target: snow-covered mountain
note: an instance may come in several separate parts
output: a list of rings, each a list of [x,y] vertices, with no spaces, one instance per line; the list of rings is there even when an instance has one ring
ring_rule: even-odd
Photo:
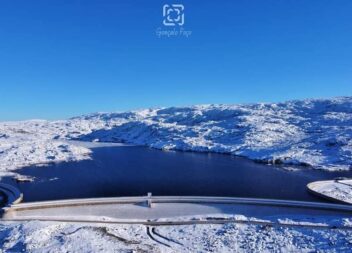
[[[38,120],[0,123],[0,163],[2,172],[7,172],[23,166],[40,163],[85,159],[89,158],[90,150],[64,141],[71,139],[90,141],[124,142],[148,146],[160,149],[172,149],[177,150],[226,153],[243,156],[260,161],[303,165],[318,169],[333,170],[346,170],[351,169],[352,159],[352,97],[338,97],[340,98],[291,101],[283,103],[267,103],[236,105],[201,105],[189,107],[176,107],[144,110],[121,113],[100,113],[77,117],[68,120],[56,121],[42,121]]]

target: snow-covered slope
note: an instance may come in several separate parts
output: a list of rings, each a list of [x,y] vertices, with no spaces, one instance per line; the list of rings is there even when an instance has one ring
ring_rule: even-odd
[[[229,153],[267,162],[287,163],[309,165],[315,168],[333,170],[338,169],[345,170],[349,169],[352,162],[352,96],[327,100],[314,100],[296,101],[274,104],[226,105],[205,105],[189,107],[146,110],[128,113],[96,114],[75,118],[70,121],[73,125],[83,125],[94,122],[105,127],[93,129],[91,133],[79,135],[68,133],[69,137],[92,141],[120,141],[151,146],[155,148]]]
[[[347,170],[351,168],[352,160],[352,97],[341,97],[332,99],[295,101],[281,103],[275,103],[236,105],[204,105],[188,107],[151,109],[122,113],[100,113],[83,116],[61,121],[44,121],[40,120],[0,123],[0,158],[1,172],[4,173],[28,165],[40,163],[85,159],[89,158],[89,149],[64,142],[69,139],[92,141],[126,142],[164,149],[189,150],[207,152],[220,152],[243,156],[260,161],[267,162],[308,165],[314,168],[330,170]]]
[[[56,129],[52,126],[56,124],[47,121],[37,120],[32,121],[14,122],[6,122],[0,123],[0,177],[13,174],[12,171],[22,167],[36,164],[40,165],[52,162],[68,161],[73,160],[89,159],[90,150],[85,148],[72,145],[66,143],[62,140],[56,140]],[[65,126],[63,121],[60,125]]]
[[[322,217],[313,220],[301,221],[305,217],[277,217],[278,226],[234,223],[220,224],[174,225],[151,227],[134,224],[123,225],[109,224],[87,224],[31,221],[27,222],[0,222],[0,248],[7,252],[135,252],[273,252],[350,252],[352,240],[351,219],[343,219],[330,216]],[[248,217],[241,215],[234,215],[233,219],[240,221],[259,220],[255,217]],[[180,217],[180,220],[205,220],[209,217],[215,217],[210,215],[202,217]],[[315,228],[314,226],[337,227],[333,229],[325,228]],[[151,231],[149,236],[147,230]]]

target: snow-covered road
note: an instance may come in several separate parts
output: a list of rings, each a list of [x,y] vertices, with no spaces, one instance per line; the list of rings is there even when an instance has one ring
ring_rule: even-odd
[[[17,204],[7,210],[4,218],[23,221],[0,221],[0,247],[6,252],[130,252],[138,251],[157,252],[309,252],[313,251],[346,252],[350,250],[352,242],[352,215],[350,206],[345,207],[338,205],[322,204],[318,210],[307,203],[287,203],[283,206],[277,201],[253,204],[252,200],[228,199],[218,198],[198,199],[194,197],[179,198],[171,197],[155,197],[151,209],[146,202],[147,198],[122,198],[79,200],[70,200]],[[56,220],[56,222],[50,221],[35,221],[35,219],[42,220]],[[197,201],[193,203],[188,201],[192,198]]]

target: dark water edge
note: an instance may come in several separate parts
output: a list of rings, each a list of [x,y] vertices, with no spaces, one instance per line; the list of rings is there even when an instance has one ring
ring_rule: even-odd
[[[245,158],[222,154],[173,151],[162,151],[139,146],[114,146],[93,148],[92,160],[88,160],[77,162],[65,162],[42,167],[32,166],[18,170],[19,174],[36,177],[35,181],[28,183],[17,183],[9,178],[5,178],[1,181],[10,182],[18,187],[24,194],[24,202],[34,201],[99,197],[132,196],[146,195],[150,191],[153,195],[194,196],[220,196],[266,198],[309,201],[318,201],[325,202],[325,200],[311,195],[306,189],[306,184],[313,181],[332,179],[336,177],[352,177],[352,172],[328,172],[302,168],[295,171],[287,171],[284,166],[278,166],[259,164]]]

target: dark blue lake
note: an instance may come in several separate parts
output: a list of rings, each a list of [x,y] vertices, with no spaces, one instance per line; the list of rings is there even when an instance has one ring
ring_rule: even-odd
[[[24,194],[24,202],[32,201],[75,198],[127,196],[146,195],[149,191],[154,195],[176,195],[223,196],[269,198],[314,201],[325,201],[308,193],[306,189],[306,183],[317,180],[330,179],[340,176],[351,176],[351,172],[337,172],[331,173],[303,168],[296,171],[286,171],[284,167],[259,164],[247,159],[235,156],[210,153],[178,152],[168,152],[137,146],[112,146],[93,148],[92,160],[54,164],[43,167],[27,167],[19,170],[20,174],[34,176],[36,181],[29,183],[19,183],[13,182]]]

